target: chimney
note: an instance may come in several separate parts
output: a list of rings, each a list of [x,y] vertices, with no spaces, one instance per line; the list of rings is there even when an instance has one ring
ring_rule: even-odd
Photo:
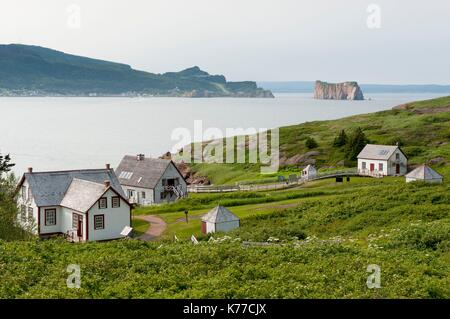
[[[137,161],[141,161],[144,160],[145,156],[144,154],[138,154],[137,157]]]
[[[104,184],[106,188],[110,187],[110,182],[111,181],[107,180],[103,182],[105,183]]]
[[[33,168],[32,167],[28,167],[28,173],[32,173],[33,172]]]
[[[108,170],[112,169],[110,167],[110,164],[106,164],[106,169]]]

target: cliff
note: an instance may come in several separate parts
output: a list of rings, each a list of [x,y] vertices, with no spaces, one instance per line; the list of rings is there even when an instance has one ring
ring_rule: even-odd
[[[212,75],[195,66],[179,72],[170,72],[159,74],[136,70],[125,64],[117,63],[68,54],[46,48],[36,46],[14,45],[0,45],[0,96],[163,96],[186,97],[273,97],[272,93],[259,87],[252,81],[233,82],[227,81],[224,75]]]
[[[330,83],[320,81],[316,81],[314,93],[314,99],[322,99],[345,100],[364,100],[363,94],[357,82]]]

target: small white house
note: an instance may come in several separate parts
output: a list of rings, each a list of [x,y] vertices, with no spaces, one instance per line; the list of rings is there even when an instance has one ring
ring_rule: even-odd
[[[18,201],[19,209],[18,221],[25,228],[30,230],[40,237],[47,237],[58,234],[62,234],[74,241],[92,241],[118,239],[124,237],[121,233],[126,226],[131,226],[131,209],[115,174],[108,164],[106,169],[95,169],[46,172],[33,172],[32,167],[22,176],[17,189],[19,193]]]
[[[357,157],[358,159],[358,173],[362,175],[375,176],[396,176],[405,175],[407,171],[407,158],[399,146],[367,144]]]
[[[174,163],[169,159],[161,159],[147,158],[141,153],[136,156],[128,155],[123,158],[116,170],[119,181],[130,203],[142,205],[149,205],[157,203],[168,202],[174,201],[187,195],[187,183]]]
[[[225,207],[219,205],[210,211],[202,217],[202,233],[204,234],[218,232],[222,232],[229,231],[233,229],[239,228],[240,224],[240,219]]]
[[[435,171],[426,165],[421,165],[410,172],[405,176],[407,184],[408,182],[419,181],[424,181],[430,183],[442,183],[443,179],[443,176],[439,174]]]
[[[306,180],[313,179],[317,176],[317,172],[316,168],[312,165],[307,165],[302,171],[301,175],[302,179],[308,179]]]

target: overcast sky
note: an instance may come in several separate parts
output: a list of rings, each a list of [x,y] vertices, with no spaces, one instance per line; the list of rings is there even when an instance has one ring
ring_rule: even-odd
[[[17,43],[40,45],[70,53],[129,64],[134,68],[157,73],[178,70],[196,65],[211,73],[226,75],[229,80],[316,80],[337,81],[354,80],[364,83],[427,83],[450,84],[450,0],[340,0],[316,0],[312,1],[290,0],[75,0],[16,0],[12,1],[0,0],[0,44]]]

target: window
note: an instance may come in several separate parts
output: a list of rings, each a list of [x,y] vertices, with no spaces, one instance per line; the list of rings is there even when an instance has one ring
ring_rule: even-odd
[[[112,208],[116,208],[120,207],[120,197],[118,196],[113,196],[112,199]]]
[[[362,162],[362,169],[365,170],[366,168],[366,162]]]
[[[128,198],[130,198],[130,199],[134,197],[134,190],[130,189],[127,190],[128,194]]]
[[[28,217],[27,217],[29,222],[32,222],[34,218],[33,217],[33,209],[32,207],[28,207]]]
[[[125,179],[129,179],[131,178],[133,174],[132,172],[122,171],[119,176],[119,178]]]
[[[146,194],[145,191],[142,191],[141,194],[142,199],[145,199],[146,198]]]
[[[99,209],[106,209],[107,207],[107,198],[105,197],[101,197],[103,198],[100,198],[98,203],[99,205]]]
[[[56,209],[46,209],[45,212],[45,226],[49,226],[56,225]]]
[[[21,205],[20,210],[21,221],[24,222],[26,222],[27,218],[26,213],[26,207],[25,205]]]
[[[76,230],[78,229],[79,222],[82,222],[83,220],[83,216],[76,213],[73,213],[72,218],[72,228]]]
[[[94,229],[96,230],[100,229],[104,229],[104,215],[94,215]]]
[[[29,186],[28,189],[27,196],[28,200],[31,200],[32,196],[31,192],[31,188]]]
[[[23,200],[26,200],[27,189],[26,186],[22,186],[21,189],[21,195]]]
[[[378,169],[379,171],[383,171],[383,163],[379,163],[379,168]]]
[[[400,158],[400,154],[398,153],[396,153],[396,160],[399,160]]]

